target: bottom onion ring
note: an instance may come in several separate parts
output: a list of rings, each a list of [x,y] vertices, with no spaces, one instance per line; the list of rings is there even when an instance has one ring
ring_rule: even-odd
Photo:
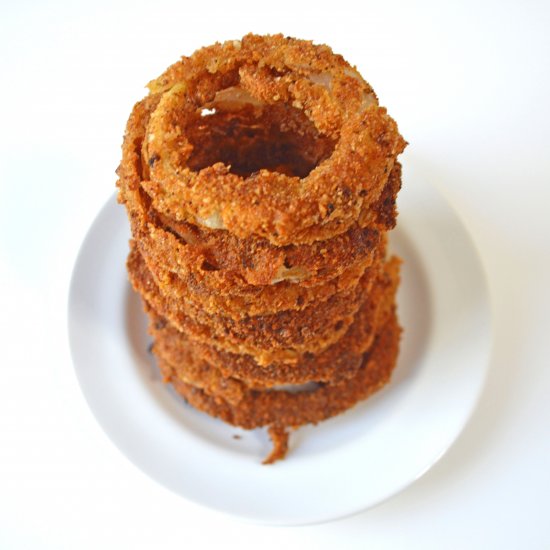
[[[389,380],[397,360],[401,330],[394,312],[380,332],[370,352],[365,354],[362,366],[353,378],[331,385],[320,385],[312,391],[295,392],[283,390],[249,390],[237,406],[233,406],[222,398],[210,396],[200,389],[181,381],[175,376],[173,367],[164,361],[159,361],[159,366],[165,380],[194,407],[233,425],[248,429],[266,426],[273,428],[270,433],[275,445],[274,452],[263,462],[268,463],[284,457],[288,436],[285,428],[318,422],[342,413],[384,386]]]

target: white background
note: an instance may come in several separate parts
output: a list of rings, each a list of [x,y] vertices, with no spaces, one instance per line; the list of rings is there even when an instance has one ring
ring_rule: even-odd
[[[550,289],[550,8],[548,2],[330,2],[175,2],[2,2],[0,26],[0,334],[2,349],[0,392],[0,548],[212,548],[467,548],[550,548]],[[286,528],[252,526],[203,510],[160,487],[135,468],[107,439],[89,411],[76,381],[68,349],[66,319],[68,284],[78,248],[97,211],[113,192],[123,130],[132,105],[145,94],[144,85],[182,55],[218,40],[237,38],[248,32],[278,32],[326,43],[356,65],[394,117],[409,143],[407,155],[414,155],[461,216],[478,247],[489,281],[494,314],[494,347],[486,386],[470,423],[446,456],[418,482],[386,503],[348,519],[317,526]]]

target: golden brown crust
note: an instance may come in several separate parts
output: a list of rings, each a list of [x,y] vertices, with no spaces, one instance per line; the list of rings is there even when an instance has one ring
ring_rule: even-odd
[[[362,362],[362,356],[371,346],[375,336],[393,312],[395,295],[399,279],[399,260],[393,258],[378,277],[368,297],[356,315],[351,326],[340,340],[325,350],[314,354],[303,354],[296,364],[271,364],[267,366],[259,366],[251,356],[234,354],[221,351],[210,345],[199,343],[178,330],[152,311],[148,311],[151,321],[149,330],[154,339],[153,353],[173,366],[176,375],[186,377],[189,382],[204,389],[209,394],[219,393],[221,385],[229,401],[239,401],[243,388],[236,382],[243,382],[253,389],[262,389],[285,384],[301,385],[312,381],[330,383],[353,377]],[[218,382],[225,378],[223,385]]]
[[[248,34],[236,48],[234,41],[201,49],[176,64],[150,85],[151,95],[148,104],[151,109],[141,153],[148,173],[142,184],[156,211],[176,220],[208,225],[214,222],[241,238],[257,235],[278,246],[325,240],[347,231],[360,218],[373,219],[366,214],[379,198],[397,156],[406,146],[394,122],[378,104],[371,88],[348,63],[325,46],[316,46],[309,42],[285,38],[280,35],[259,37]],[[194,147],[187,129],[196,127],[207,105],[223,112],[235,110],[240,105],[253,105],[256,110],[271,111],[277,106],[286,109],[281,121],[295,116],[298,133],[311,133],[305,122],[313,125],[317,134],[311,137],[317,140],[323,137],[334,140],[334,151],[303,177],[289,175],[273,170],[260,169],[244,177],[231,171],[230,166],[221,162],[212,163],[196,171],[188,166]],[[216,93],[236,87],[236,96],[227,101],[216,101]],[[132,161],[132,157],[123,157],[123,165]]]
[[[311,246],[301,245],[297,246],[275,247],[264,240],[255,238],[239,239],[224,230],[205,230],[190,224],[167,224],[163,217],[158,217],[157,225],[150,224],[142,241],[142,252],[170,271],[183,277],[192,272],[196,278],[211,289],[224,293],[252,286],[271,285],[286,281],[290,283],[298,282],[303,286],[317,286],[338,276],[347,269],[372,259],[380,240],[379,232],[375,229],[354,227],[346,233],[326,241],[320,241]]]
[[[187,303],[183,308],[181,303],[163,296],[136,248],[132,247],[127,264],[130,280],[136,291],[140,293],[151,308],[167,319],[179,330],[189,335],[198,342],[208,342],[219,349],[239,354],[247,354],[253,356],[260,365],[267,365],[272,362],[296,363],[302,353],[322,350],[334,343],[347,331],[374,281],[378,271],[377,267],[369,269],[362,277],[354,289],[336,294],[319,305],[313,305],[301,311],[283,311],[271,315],[250,317],[237,321],[218,315],[209,315]]]
[[[236,48],[233,41],[201,49],[173,66],[150,86],[152,93],[161,96],[148,124],[144,155],[150,167],[150,179],[143,184],[156,210],[178,220],[196,221],[217,218],[232,233],[242,238],[257,234],[277,245],[324,240],[347,230],[358,218],[360,213],[376,202],[398,155],[405,145],[394,122],[378,104],[371,88],[348,63],[325,46],[316,46],[309,42],[285,38],[280,35],[259,37],[248,34]],[[286,109],[285,120],[292,113],[313,124],[318,134],[315,138],[325,136],[336,141],[333,152],[304,177],[290,176],[280,172],[261,169],[245,177],[232,173],[226,163],[211,163],[197,172],[187,164],[194,148],[185,129],[195,127],[205,104],[225,111],[224,101],[216,102],[216,93],[236,86],[239,94],[246,95],[258,110],[281,105]]]
[[[140,158],[148,111],[155,102],[148,97],[136,106],[130,118],[123,148],[124,161],[119,168],[119,198],[128,209],[134,237],[139,243],[142,254],[159,268],[219,294],[236,293],[258,293],[253,287],[280,281],[289,286],[298,281],[304,286],[317,286],[338,276],[348,269],[359,264],[367,265],[379,241],[378,229],[364,228],[356,224],[349,231],[329,240],[315,243],[311,246],[297,245],[274,247],[267,240],[257,238],[239,239],[227,231],[213,230],[188,223],[173,221],[152,209],[150,198],[141,189],[142,173],[148,169]],[[390,229],[395,223],[395,196],[401,184],[401,167],[396,162],[382,195],[373,207],[373,225],[377,228]],[[268,304],[273,291],[264,287],[262,291]]]
[[[199,283],[191,272],[184,279],[163,268],[145,253],[138,243],[142,257],[161,293],[169,299],[191,304],[194,308],[200,308],[210,315],[221,314],[236,321],[249,317],[270,315],[282,311],[294,310],[300,311],[314,304],[319,304],[326,301],[335,294],[351,290],[356,287],[366,270],[373,263],[370,254],[364,261],[348,269],[338,276],[315,287],[304,286],[296,283],[282,282],[272,285],[255,286],[248,285],[239,289],[232,287],[222,287],[226,292],[235,291],[226,294]]]
[[[282,390],[248,390],[236,406],[217,396],[211,396],[202,390],[175,378],[172,366],[160,360],[159,365],[164,376],[191,405],[231,424],[248,429],[271,425],[295,427],[305,424],[318,422],[344,412],[359,401],[364,399],[387,383],[396,364],[401,330],[393,314],[378,336],[370,352],[363,357],[363,362],[354,377],[329,385],[321,385],[310,391],[297,392]]]

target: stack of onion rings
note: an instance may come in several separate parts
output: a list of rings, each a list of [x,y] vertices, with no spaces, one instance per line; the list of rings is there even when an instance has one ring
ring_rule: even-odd
[[[373,90],[350,64],[326,47],[287,37],[249,35],[240,40],[216,44],[183,58],[149,84],[150,94],[135,106],[128,121],[118,173],[119,200],[126,207],[133,235],[127,265],[131,283],[144,300],[159,366],[165,378],[195,407],[245,429],[267,426],[275,447],[265,463],[285,457],[288,446],[288,428],[319,421],[344,411],[388,382],[397,358],[400,332],[395,309],[395,295],[399,279],[399,259],[386,259],[386,232],[395,226],[397,194],[401,186],[401,168],[396,159],[406,145],[395,123],[379,105]]]

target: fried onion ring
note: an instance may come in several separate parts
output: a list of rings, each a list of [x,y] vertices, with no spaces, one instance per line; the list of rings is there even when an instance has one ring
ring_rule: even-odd
[[[335,294],[347,291],[355,287],[372,261],[370,255],[364,262],[350,268],[337,277],[314,287],[309,287],[284,281],[273,285],[254,286],[248,285],[230,294],[219,293],[198,282],[192,273],[183,279],[159,266],[155,261],[146,255],[138,244],[143,259],[161,293],[169,299],[191,304],[192,308],[200,308],[210,315],[221,314],[237,321],[254,316],[263,316],[290,310],[300,311],[314,303],[318,304],[326,301]]]
[[[334,295],[319,307],[311,306],[301,311],[280,312],[266,317],[259,316],[247,318],[237,322],[225,317],[208,315],[187,303],[183,310],[181,304],[162,295],[146,265],[136,248],[132,246],[127,264],[130,280],[135,289],[154,310],[167,319],[179,330],[186,333],[199,342],[209,342],[217,348],[235,353],[252,355],[260,365],[267,365],[272,362],[296,363],[302,353],[322,350],[339,340],[351,324],[355,315],[365,298],[376,277],[378,269],[373,267],[365,273],[355,289]]]
[[[296,365],[272,364],[266,367],[259,366],[251,357],[222,352],[211,346],[195,342],[152,311],[148,311],[151,321],[149,330],[154,339],[153,353],[172,366],[174,373],[179,379],[202,389],[209,395],[219,395],[232,404],[238,403],[243,396],[243,388],[264,389],[282,385],[302,385],[312,382],[333,383],[353,377],[362,363],[362,355],[368,351],[381,327],[385,325],[393,311],[395,294],[398,282],[399,261],[394,258],[387,265],[345,335],[336,343],[317,355],[305,354]]]
[[[119,168],[119,200],[124,202],[129,212],[133,233],[143,254],[155,262],[160,268],[175,274],[184,279],[191,278],[190,284],[206,286],[214,292],[226,294],[238,292],[240,288],[255,285],[275,284],[282,281],[314,286],[332,279],[359,262],[364,262],[379,240],[378,231],[370,228],[361,229],[359,225],[355,225],[347,232],[329,240],[315,243],[311,246],[289,245],[285,247],[274,247],[265,240],[256,238],[238,239],[226,231],[212,230],[187,223],[174,222],[152,209],[150,198],[141,190],[141,173],[144,169],[140,155],[149,107],[143,103],[152,103],[149,97],[137,105],[130,119],[123,148],[125,161]],[[386,230],[395,226],[395,197],[401,185],[401,166],[396,162],[382,194],[374,208],[376,215],[376,226]]]
[[[365,355],[361,366],[353,377],[331,385],[318,385],[315,389],[301,391],[277,390],[247,390],[236,406],[218,396],[214,397],[199,388],[181,381],[174,373],[173,367],[161,359],[159,365],[165,380],[173,385],[177,392],[181,395],[194,407],[231,424],[247,429],[252,429],[265,426],[276,426],[280,428],[293,427],[318,422],[342,413],[384,386],[389,380],[397,359],[401,331],[395,315],[392,314],[378,336],[371,350]]]
[[[360,219],[371,222],[375,217],[367,214],[379,198],[397,156],[406,147],[395,123],[378,103],[372,89],[348,63],[325,46],[314,45],[310,42],[276,36],[247,35],[239,42],[232,41],[204,48],[182,59],[149,85],[152,109],[141,149],[146,173],[142,186],[150,197],[155,210],[177,221],[187,221],[208,227],[226,229],[242,239],[253,235],[262,237],[279,246],[325,240],[347,231]],[[277,171],[278,155],[270,149],[270,140],[262,140],[255,164],[232,172],[231,151],[215,163],[211,157],[205,166],[193,161],[193,132],[203,121],[204,109],[213,109],[229,120],[239,119],[236,125],[239,135],[254,132],[254,118],[267,118],[279,137],[284,136],[281,148],[299,154],[308,148],[294,145],[330,140],[335,146],[329,155],[324,151],[307,174],[289,164]],[[312,148],[311,157],[320,156]]]

